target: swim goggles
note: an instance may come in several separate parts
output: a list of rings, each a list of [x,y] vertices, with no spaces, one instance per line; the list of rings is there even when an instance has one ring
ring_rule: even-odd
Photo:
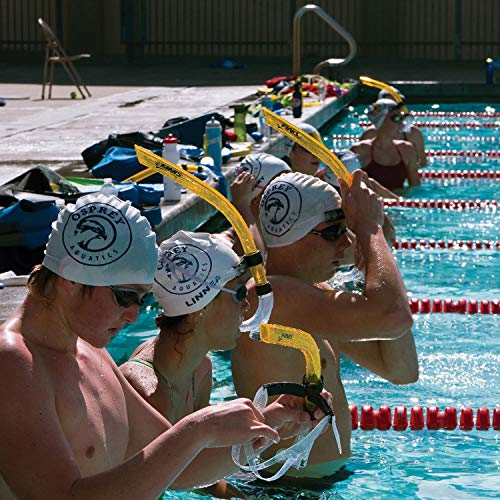
[[[325,417],[317,424],[315,428],[308,432],[309,424],[304,424],[297,436],[293,445],[288,448],[278,451],[275,456],[262,462],[256,455],[251,442],[243,446],[248,466],[241,463],[241,445],[232,446],[232,457],[235,464],[243,470],[252,472],[258,478],[267,482],[273,481],[284,475],[292,466],[299,470],[307,465],[310,452],[316,439],[330,423],[340,454],[342,454],[341,442],[333,412],[314,384],[300,384],[285,382],[276,383],[266,384],[257,391],[253,403],[256,408],[261,411],[265,408],[269,396],[281,394],[290,394],[306,398],[321,409],[325,413]],[[284,462],[280,469],[271,477],[263,476],[258,472],[280,462]],[[261,454],[265,448],[260,450]]]
[[[119,306],[125,308],[132,307],[130,306],[134,305],[143,306],[146,297],[149,293],[149,291],[141,295],[137,290],[129,288],[120,287],[112,286],[107,287],[111,289],[115,303]]]
[[[349,230],[345,224],[338,223],[327,227],[321,230],[312,230],[308,233],[320,236],[324,239],[330,241],[335,241],[345,234]]]
[[[240,284],[235,290],[224,287],[219,287],[212,285],[210,285],[212,288],[219,289],[224,292],[232,294],[233,298],[233,300],[237,303],[241,303],[245,301],[248,295],[248,289],[247,289],[245,284]]]
[[[392,122],[397,123],[403,122],[404,120],[408,118],[409,115],[404,113],[399,113],[401,114],[396,114],[391,116],[390,119]]]

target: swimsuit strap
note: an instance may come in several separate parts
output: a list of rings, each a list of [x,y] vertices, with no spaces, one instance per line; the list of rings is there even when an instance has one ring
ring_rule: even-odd
[[[138,358],[133,358],[128,361],[133,362],[139,363],[150,368],[154,370],[156,374],[160,376],[164,381],[167,385],[169,389],[170,400],[172,405],[174,404],[173,392],[173,388],[165,374],[164,374],[152,363],[148,361]],[[192,386],[193,408],[193,413],[195,410],[195,375],[193,372],[192,381]]]
[[[154,364],[139,358],[134,358],[129,360],[130,362],[134,362],[139,363],[148,367],[154,370],[154,372],[158,375],[164,380],[167,385],[169,389],[170,398],[172,405],[174,400],[173,397],[173,389],[168,379]],[[193,395],[194,397],[194,392]]]

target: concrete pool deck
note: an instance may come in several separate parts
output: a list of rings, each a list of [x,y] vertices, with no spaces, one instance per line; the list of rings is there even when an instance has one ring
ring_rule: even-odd
[[[84,100],[70,98],[70,93],[76,89],[69,85],[54,85],[52,100],[41,100],[41,64],[0,63],[0,99],[6,99],[6,105],[0,108],[0,184],[39,164],[50,166],[64,175],[89,176],[80,154],[83,149],[105,138],[112,132],[148,131],[161,128],[164,122],[177,116],[193,117],[216,110],[230,117],[229,105],[255,93],[267,78],[288,73],[291,65],[288,61],[243,61],[246,67],[241,70],[228,70],[200,66],[201,62],[169,61],[165,64],[133,66],[120,64],[80,65],[78,70],[94,97]],[[499,86],[484,86],[484,68],[482,62],[461,64],[435,63],[425,66],[389,63],[381,61],[364,62],[359,60],[340,72],[341,78],[354,77],[365,74],[384,81],[400,82],[401,89],[408,97],[423,98],[427,96],[473,96],[477,99],[482,96],[487,100],[500,100]],[[156,229],[160,241],[181,227],[193,230],[215,210],[192,195],[183,195],[182,204],[162,207],[163,222]],[[339,102],[329,99],[323,107],[305,108],[302,119],[318,127],[327,122],[339,109]],[[12,287],[0,291],[0,323],[24,300],[25,287]],[[275,138],[268,147],[279,148],[279,141]],[[65,75],[58,74],[56,81],[66,82]],[[415,80],[426,80],[425,88]],[[348,99],[356,97],[356,90]],[[431,89],[428,93],[422,92],[427,88]]]

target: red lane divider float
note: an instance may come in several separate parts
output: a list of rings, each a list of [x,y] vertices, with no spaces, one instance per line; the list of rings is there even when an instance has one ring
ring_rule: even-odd
[[[500,128],[500,121],[492,122],[448,122],[430,121],[428,122],[418,122],[414,124],[420,128],[465,128],[469,129],[486,128]],[[358,124],[363,127],[367,127],[372,125],[372,123],[368,121],[362,121]]]
[[[421,179],[500,179],[500,171],[486,170],[420,170],[419,172]]]
[[[424,117],[430,116],[431,117],[468,117],[472,118],[476,117],[481,118],[500,118],[500,112],[462,112],[440,111],[411,111],[410,114],[411,116]]]
[[[441,412],[437,406],[427,406],[425,421],[423,408],[417,405],[410,409],[410,419],[408,423],[408,412],[405,406],[399,405],[395,407],[393,417],[390,406],[382,405],[378,410],[374,410],[370,404],[364,404],[361,409],[360,418],[358,414],[357,405],[350,405],[351,421],[351,430],[361,429],[367,431],[375,430],[386,431],[392,427],[395,431],[404,431],[409,427],[412,431],[422,430],[425,426],[429,430],[436,430],[440,429],[453,430],[459,426],[460,430],[469,431],[474,428],[485,431],[491,427],[495,430],[500,430],[500,407],[494,407],[492,417],[490,421],[490,410],[486,407],[477,408],[475,423],[473,409],[469,407],[463,407],[460,412],[460,421],[458,422],[456,407],[448,406]]]
[[[405,249],[403,250],[412,249],[468,249],[472,250],[479,249],[500,249],[500,241],[478,240],[465,240],[467,241],[459,240],[438,240],[428,239],[430,240],[423,239],[417,240],[413,239],[409,240],[403,238],[401,239],[392,240],[394,250]]]
[[[444,313],[475,314],[500,314],[500,301],[497,299],[489,300],[459,299],[455,301],[448,299],[421,299],[412,298],[409,301],[410,310],[412,314]]]
[[[435,200],[419,199],[405,199],[401,198],[396,200],[392,199],[383,199],[382,202],[385,207],[429,208],[447,209],[458,210],[476,208],[489,208],[498,206],[498,200],[459,200],[439,199]]]
[[[500,158],[500,150],[488,150],[484,151],[478,150],[438,150],[430,149],[425,151],[428,157],[453,157],[482,158],[480,159],[489,158]]]

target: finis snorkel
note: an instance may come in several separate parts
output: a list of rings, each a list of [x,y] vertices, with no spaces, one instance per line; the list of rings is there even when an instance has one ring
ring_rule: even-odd
[[[247,443],[244,447],[246,458],[248,465],[240,464],[241,446],[233,446],[232,451],[233,461],[244,470],[250,471],[258,478],[268,482],[278,479],[292,466],[298,469],[306,466],[311,449],[316,439],[330,422],[340,454],[342,454],[341,442],[333,412],[328,403],[321,394],[323,387],[319,350],[315,341],[311,335],[304,331],[279,325],[263,324],[260,327],[260,337],[263,342],[299,349],[303,353],[306,364],[306,373],[302,384],[287,382],[282,382],[266,384],[259,389],[254,398],[254,404],[260,411],[266,406],[268,397],[281,394],[289,394],[305,398],[306,402],[305,408],[311,413],[318,407],[322,410],[325,416],[312,431],[307,432],[309,425],[305,425],[303,430],[298,434],[293,445],[288,448],[278,451],[275,456],[267,460],[258,462],[251,443]],[[264,477],[258,472],[280,462],[284,462],[282,466],[272,477]]]
[[[403,99],[395,88],[385,83],[371,78],[366,76],[360,76],[360,80],[362,84],[382,90],[385,90],[391,95],[395,102],[402,103]],[[402,111],[407,114],[409,113],[407,107],[403,105],[401,108]]]
[[[262,109],[267,124],[279,132],[288,137],[313,154],[323,162],[334,172],[336,176],[344,180],[350,186],[352,182],[352,177],[345,167],[335,154],[329,150],[326,146],[314,138],[291,123],[265,108]]]
[[[245,253],[245,262],[250,269],[256,285],[256,292],[259,298],[259,302],[257,310],[253,317],[242,323],[240,327],[241,331],[249,331],[252,338],[259,339],[259,326],[268,321],[272,311],[274,300],[271,286],[267,279],[261,255],[257,248],[248,228],[240,214],[227,198],[210,186],[176,165],[144,148],[136,145],[135,148],[139,162],[146,167],[145,171],[139,173],[147,177],[153,171],[158,172],[193,192],[219,210],[228,220],[234,228],[239,238]],[[135,182],[141,179],[137,173],[134,177]]]

